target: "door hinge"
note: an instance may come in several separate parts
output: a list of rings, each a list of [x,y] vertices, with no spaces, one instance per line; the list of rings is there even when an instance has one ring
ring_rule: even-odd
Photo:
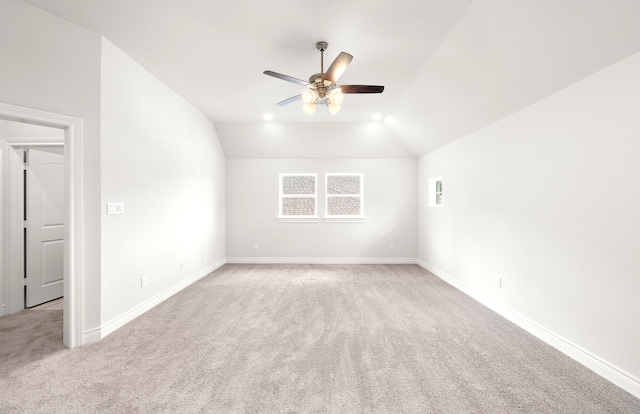
[[[27,277],[26,277],[24,278],[23,279],[23,286],[27,286]]]
[[[23,228],[26,228],[24,229],[28,228],[28,222],[29,221],[25,220],[23,222]]]

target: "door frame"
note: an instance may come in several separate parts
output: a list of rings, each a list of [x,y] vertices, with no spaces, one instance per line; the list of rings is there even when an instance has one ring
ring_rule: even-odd
[[[2,213],[2,264],[3,282],[6,288],[5,298],[8,306],[8,313],[16,312],[24,308],[22,274],[14,272],[23,265],[15,262],[22,260],[22,256],[16,256],[18,237],[23,231],[23,225],[20,219],[22,200],[17,200],[17,181],[9,169],[16,168],[17,160],[9,155],[15,155],[14,149],[18,147],[64,145],[65,179],[65,219],[64,282],[63,342],[66,347],[73,348],[84,344],[84,317],[83,272],[84,268],[83,219],[83,161],[82,157],[83,141],[83,119],[13,105],[0,102],[0,118],[7,120],[56,128],[64,130],[64,138],[50,139],[22,138],[2,140],[2,194],[4,206]],[[19,166],[20,172],[23,167],[21,162]],[[19,250],[23,248],[20,243]]]

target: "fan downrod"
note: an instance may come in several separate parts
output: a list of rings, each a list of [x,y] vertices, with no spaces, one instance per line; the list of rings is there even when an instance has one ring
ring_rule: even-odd
[[[324,74],[324,60],[323,58],[324,52],[328,47],[328,43],[324,41],[320,41],[316,43],[316,48],[320,51],[321,55],[321,63],[320,74]],[[314,82],[310,80],[311,84],[312,83]],[[313,78],[315,75],[311,77]]]

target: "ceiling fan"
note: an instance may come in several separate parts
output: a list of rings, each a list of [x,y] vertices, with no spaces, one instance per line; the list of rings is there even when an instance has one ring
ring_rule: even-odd
[[[304,105],[303,109],[306,113],[311,114],[315,111],[316,105],[321,104],[327,105],[331,114],[336,114],[341,109],[340,105],[343,99],[343,94],[383,93],[384,86],[364,85],[337,85],[336,83],[339,78],[344,72],[353,58],[353,56],[345,52],[341,52],[332,63],[326,72],[324,72],[324,52],[328,47],[328,42],[321,41],[316,43],[316,48],[321,52],[321,71],[311,76],[308,82],[300,79],[268,70],[264,71],[263,73],[286,81],[305,86],[307,88],[303,93],[284,100],[275,104],[281,106],[303,99]]]

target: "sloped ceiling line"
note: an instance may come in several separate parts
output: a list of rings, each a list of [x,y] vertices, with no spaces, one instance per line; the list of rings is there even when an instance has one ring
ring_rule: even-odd
[[[338,11],[329,19],[311,19],[308,1],[282,0],[277,8],[258,0],[238,2],[199,0],[179,2],[168,0],[94,0],[86,3],[75,0],[24,0],[30,4],[100,34],[106,38],[216,122],[225,154],[238,158],[300,158],[319,151],[325,157],[418,157],[494,122],[564,88],[640,50],[640,2],[632,0],[585,1],[581,0],[525,0],[514,2],[495,0],[408,0],[400,2],[381,0],[346,2],[327,0],[322,7]],[[300,92],[297,86],[261,74],[269,69],[305,80],[319,69],[315,43],[321,39],[330,43],[325,56],[329,62],[342,50],[355,56],[340,82],[346,84],[377,84],[386,86],[382,95],[347,95],[341,112],[334,116],[320,110],[308,117],[297,104],[277,108],[274,103]],[[382,125],[371,126],[371,115],[376,112],[385,115]],[[264,126],[263,115],[267,112],[274,114],[273,126]],[[275,134],[285,145],[271,145]],[[330,134],[320,134],[326,123]]]

